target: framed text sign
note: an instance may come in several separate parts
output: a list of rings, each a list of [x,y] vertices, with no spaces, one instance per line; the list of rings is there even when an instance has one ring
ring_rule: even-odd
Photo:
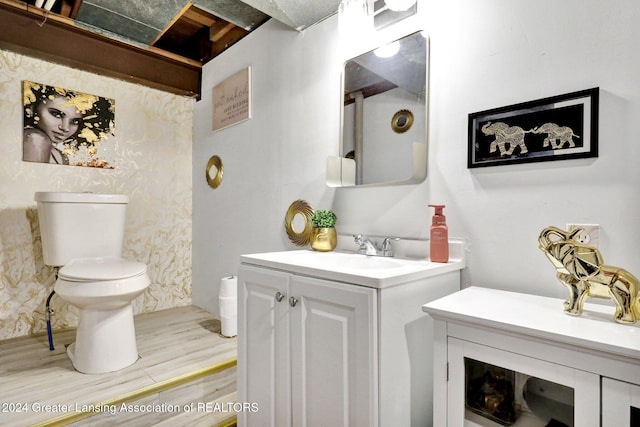
[[[249,119],[251,116],[251,96],[250,98],[251,66],[237,72],[220,83],[213,88],[213,131],[217,131]]]

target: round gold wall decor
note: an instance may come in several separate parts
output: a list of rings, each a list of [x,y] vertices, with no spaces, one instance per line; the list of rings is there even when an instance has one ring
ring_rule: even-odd
[[[391,121],[391,126],[394,132],[399,133],[403,133],[409,130],[413,124],[414,118],[413,114],[410,110],[402,109],[395,113]]]
[[[312,229],[311,219],[313,214],[313,209],[309,204],[309,203],[303,200],[296,200],[288,208],[285,218],[285,229],[288,237],[296,246],[305,246],[309,243]],[[302,230],[298,230],[294,225],[297,215],[300,215],[304,222],[304,226]]]
[[[223,166],[222,161],[220,157],[214,154],[209,160],[206,169],[206,176],[207,182],[209,186],[215,189],[221,184],[223,177]]]

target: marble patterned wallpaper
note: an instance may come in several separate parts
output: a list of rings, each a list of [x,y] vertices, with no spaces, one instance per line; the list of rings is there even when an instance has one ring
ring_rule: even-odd
[[[127,215],[124,256],[147,264],[151,286],[134,301],[134,313],[141,313],[191,304],[192,186],[192,128],[194,100],[133,84],[38,60],[11,52],[0,50],[0,139],[3,145],[0,160],[0,340],[46,331],[45,303],[55,281],[53,270],[43,263],[36,204],[33,199],[35,191],[85,191],[127,194],[130,198]],[[26,162],[22,162],[22,135],[23,131],[22,80],[29,80],[114,99],[116,103],[116,134],[111,139],[115,169],[105,169]],[[52,328],[74,327],[77,323],[77,310],[54,295],[52,302]]]

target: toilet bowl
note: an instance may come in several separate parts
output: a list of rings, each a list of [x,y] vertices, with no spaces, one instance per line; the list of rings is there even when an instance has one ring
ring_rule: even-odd
[[[138,358],[133,313],[131,302],[149,286],[150,280],[146,273],[146,264],[131,261],[116,257],[76,258],[60,269],[54,290],[61,298],[79,309],[79,317],[75,343],[68,347],[67,353],[75,369],[82,373],[95,374],[117,371],[136,362]]]
[[[37,204],[44,263],[55,268],[60,267],[54,290],[59,297],[79,309],[79,317],[75,343],[68,347],[67,353],[75,369],[83,373],[96,374],[116,371],[135,363],[138,358],[133,315],[132,301],[146,289],[150,283],[145,264],[122,258],[128,196],[119,194],[109,194],[66,192],[36,192],[35,197]]]

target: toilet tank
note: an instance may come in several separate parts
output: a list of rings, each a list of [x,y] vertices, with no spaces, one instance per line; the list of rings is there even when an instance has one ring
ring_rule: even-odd
[[[52,266],[62,266],[68,263],[71,259],[84,257],[121,256],[123,246],[126,215],[126,209],[129,199],[127,195],[111,194],[62,192],[36,192],[34,197],[37,205],[43,252],[44,264]]]

